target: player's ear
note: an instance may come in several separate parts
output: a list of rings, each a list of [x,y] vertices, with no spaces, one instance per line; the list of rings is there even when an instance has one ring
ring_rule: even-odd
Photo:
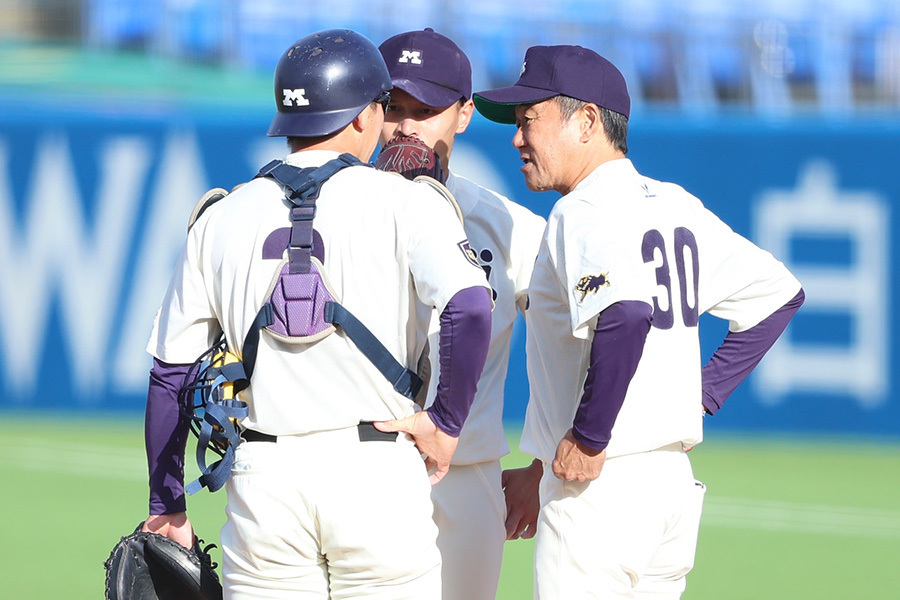
[[[377,146],[382,130],[383,119],[381,118],[382,108],[378,103],[373,103],[361,111],[345,129],[341,134],[345,134],[348,130],[352,130],[352,139],[356,149],[353,154],[365,162],[369,161]]]
[[[376,116],[375,111],[381,111],[381,106],[375,103],[371,103],[358,114],[350,124],[357,132],[361,132],[374,126],[375,124]]]
[[[469,99],[461,102],[458,111],[458,124],[455,134],[461,134],[466,130],[471,121],[474,111],[474,105],[473,100]]]
[[[586,103],[579,111],[580,115],[581,139],[582,142],[588,142],[597,135],[605,135],[600,111],[597,105],[592,103]]]

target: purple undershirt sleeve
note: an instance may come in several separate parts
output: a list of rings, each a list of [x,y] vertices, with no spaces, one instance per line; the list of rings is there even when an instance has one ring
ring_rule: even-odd
[[[720,346],[702,370],[702,404],[708,414],[713,414],[720,409],[728,397],[751,372],[784,331],[788,323],[803,303],[805,296],[802,288],[796,296],[757,325],[743,332],[729,332]]]
[[[184,453],[189,430],[189,421],[181,415],[178,403],[178,392],[191,365],[169,364],[155,358],[150,374],[145,419],[145,443],[148,463],[150,495],[149,500],[149,515],[168,514],[187,510],[184,492]]]
[[[457,292],[450,300],[440,316],[440,334],[439,351],[440,373],[435,401],[432,406],[427,409],[435,425],[450,436],[458,437],[470,410],[487,355],[491,331],[491,306],[490,291],[482,287],[472,287]]]
[[[613,426],[624,401],[627,389],[640,361],[652,318],[652,309],[649,304],[639,301],[622,301],[613,304],[600,313],[594,333],[591,349],[590,363],[582,397],[573,422],[573,437],[580,443],[594,450],[604,450],[609,443]]]

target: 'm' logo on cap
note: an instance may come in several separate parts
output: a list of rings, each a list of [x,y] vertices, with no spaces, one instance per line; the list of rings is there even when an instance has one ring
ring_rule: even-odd
[[[401,57],[398,59],[398,63],[421,65],[422,63],[421,55],[421,51],[417,50],[411,50],[403,49]]]
[[[283,89],[284,98],[283,103],[284,106],[307,106],[310,104],[309,100],[304,97],[305,89]]]

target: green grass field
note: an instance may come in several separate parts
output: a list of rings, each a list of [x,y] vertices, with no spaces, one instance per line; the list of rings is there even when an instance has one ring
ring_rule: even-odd
[[[684,598],[689,600],[794,599],[900,599],[900,442],[826,442],[714,436],[691,453],[696,476],[709,485],[697,558]],[[87,599],[103,597],[103,562],[120,535],[129,532],[146,514],[146,480],[141,419],[67,419],[16,415],[0,418],[0,503],[5,517],[0,522],[0,599]],[[507,544],[498,599],[531,599],[532,541],[515,541]],[[213,494],[204,491],[189,500],[189,514],[200,536],[216,543],[223,520],[224,492]],[[506,467],[527,465],[529,458],[515,452],[503,461]],[[211,551],[217,561],[221,555],[218,548]]]

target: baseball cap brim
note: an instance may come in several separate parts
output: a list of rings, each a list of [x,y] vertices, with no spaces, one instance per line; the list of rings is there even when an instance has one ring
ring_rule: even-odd
[[[480,92],[473,95],[473,99],[476,109],[486,118],[492,121],[504,124],[515,124],[515,106],[523,104],[530,104],[542,101],[558,95],[560,92],[549,90],[519,85]]]
[[[280,112],[275,115],[267,133],[268,137],[317,137],[331,134],[341,129],[353,121],[368,104],[362,106],[317,113],[288,113]]]
[[[414,80],[406,78],[392,78],[392,85],[397,88],[409,94],[417,100],[430,107],[449,107],[463,98],[460,92],[434,83],[422,80]]]

